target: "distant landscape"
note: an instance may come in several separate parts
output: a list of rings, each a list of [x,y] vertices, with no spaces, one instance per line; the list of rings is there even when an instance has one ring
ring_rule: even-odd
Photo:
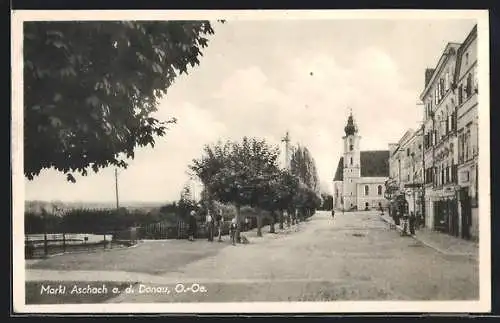
[[[112,209],[116,208],[116,204],[113,202],[89,202],[67,201],[47,201],[29,200],[25,202],[25,212],[41,213],[41,210],[44,209],[49,212],[53,212],[56,208],[59,212],[74,209]],[[164,202],[142,202],[126,202],[120,203],[120,207],[123,207],[129,210],[135,210],[139,209],[145,211],[149,211],[160,207],[169,203],[168,201]]]

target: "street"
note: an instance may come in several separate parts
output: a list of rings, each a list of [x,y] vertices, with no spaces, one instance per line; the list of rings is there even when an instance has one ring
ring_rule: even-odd
[[[27,281],[55,280],[64,281],[119,281],[135,284],[133,293],[119,295],[107,302],[143,303],[160,302],[308,301],[353,300],[470,300],[477,299],[479,282],[477,260],[463,255],[441,253],[409,237],[403,237],[395,230],[391,230],[376,212],[365,212],[337,213],[333,221],[329,212],[320,211],[306,222],[300,223],[297,228],[272,234],[265,232],[263,238],[258,238],[255,232],[246,233],[251,244],[232,246],[227,242],[221,243],[199,240],[191,242],[184,240],[142,242],[137,248],[90,254],[69,254],[55,257],[30,265],[27,271]]]
[[[221,249],[218,254],[188,264],[182,270],[163,275],[164,283],[173,291],[176,282],[182,282],[186,287],[197,283],[204,287],[206,292],[189,292],[164,294],[138,293],[123,295],[112,301],[117,302],[171,302],[202,301],[217,302],[240,301],[317,301],[340,300],[465,300],[478,299],[478,262],[463,256],[444,255],[408,237],[402,237],[395,231],[390,229],[375,212],[338,213],[333,222],[329,212],[319,212],[308,221],[299,225],[299,232],[286,235],[266,235],[259,240],[253,238],[251,244]]]

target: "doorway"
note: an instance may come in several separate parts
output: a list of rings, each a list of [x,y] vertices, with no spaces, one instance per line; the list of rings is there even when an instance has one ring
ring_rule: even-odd
[[[467,188],[462,188],[461,191],[461,222],[462,228],[461,237],[464,239],[470,239],[470,235],[471,215],[471,203]]]

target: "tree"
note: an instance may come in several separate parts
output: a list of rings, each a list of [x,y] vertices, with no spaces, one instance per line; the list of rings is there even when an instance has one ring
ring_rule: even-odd
[[[333,197],[331,194],[325,193],[323,193],[325,192],[321,193],[322,204],[321,207],[322,210],[332,210],[333,208]]]
[[[179,212],[179,216],[183,219],[187,219],[189,215],[190,211],[194,209],[196,204],[192,197],[190,186],[187,184],[182,188],[180,199],[177,205]]]
[[[294,195],[293,200],[293,209],[291,210],[292,214],[295,214],[295,210],[299,210],[299,220],[311,216],[315,209],[321,206],[321,202],[319,190],[319,179],[316,167],[315,162],[308,149],[299,145],[294,151],[292,155],[290,169],[292,174],[298,178],[300,184],[297,194]],[[294,221],[297,220],[294,215]]]
[[[187,73],[188,65],[192,67],[200,63],[201,50],[208,45],[208,35],[215,34],[209,21],[100,21],[58,22],[28,22],[24,23],[24,169],[25,177],[31,180],[45,168],[53,168],[66,174],[68,180],[75,182],[74,172],[86,175],[89,168],[95,172],[108,166],[127,167],[126,158],[134,158],[135,147],[155,144],[155,137],[164,135],[168,125],[176,122],[175,118],[163,122],[151,116],[157,109],[159,99],[166,94],[167,90],[179,74]]]
[[[204,155],[199,159],[194,159],[190,169],[201,180],[216,200],[223,203],[231,203],[235,208],[238,227],[236,234],[239,241],[241,224],[240,211],[242,206],[258,206],[263,192],[268,186],[269,181],[276,173],[279,148],[268,145],[265,140],[244,137],[241,142],[233,142],[229,141],[224,144],[220,143],[210,146],[205,146]]]
[[[275,233],[276,212],[279,212],[280,229],[283,229],[283,211],[290,209],[294,196],[298,193],[299,180],[288,171],[284,170],[279,170],[276,175],[269,183],[269,187],[262,196],[261,204],[263,208],[270,212],[272,220],[270,228],[270,233]]]

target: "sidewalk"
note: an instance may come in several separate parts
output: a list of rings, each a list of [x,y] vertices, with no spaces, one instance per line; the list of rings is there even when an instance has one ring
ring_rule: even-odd
[[[425,228],[421,228],[416,231],[412,237],[427,246],[436,250],[437,251],[446,255],[468,256],[478,258],[479,254],[479,246],[477,242],[469,241]],[[394,225],[393,219],[386,213],[382,214],[384,215],[378,214],[384,222]],[[396,227],[398,231],[402,231],[402,225]]]

